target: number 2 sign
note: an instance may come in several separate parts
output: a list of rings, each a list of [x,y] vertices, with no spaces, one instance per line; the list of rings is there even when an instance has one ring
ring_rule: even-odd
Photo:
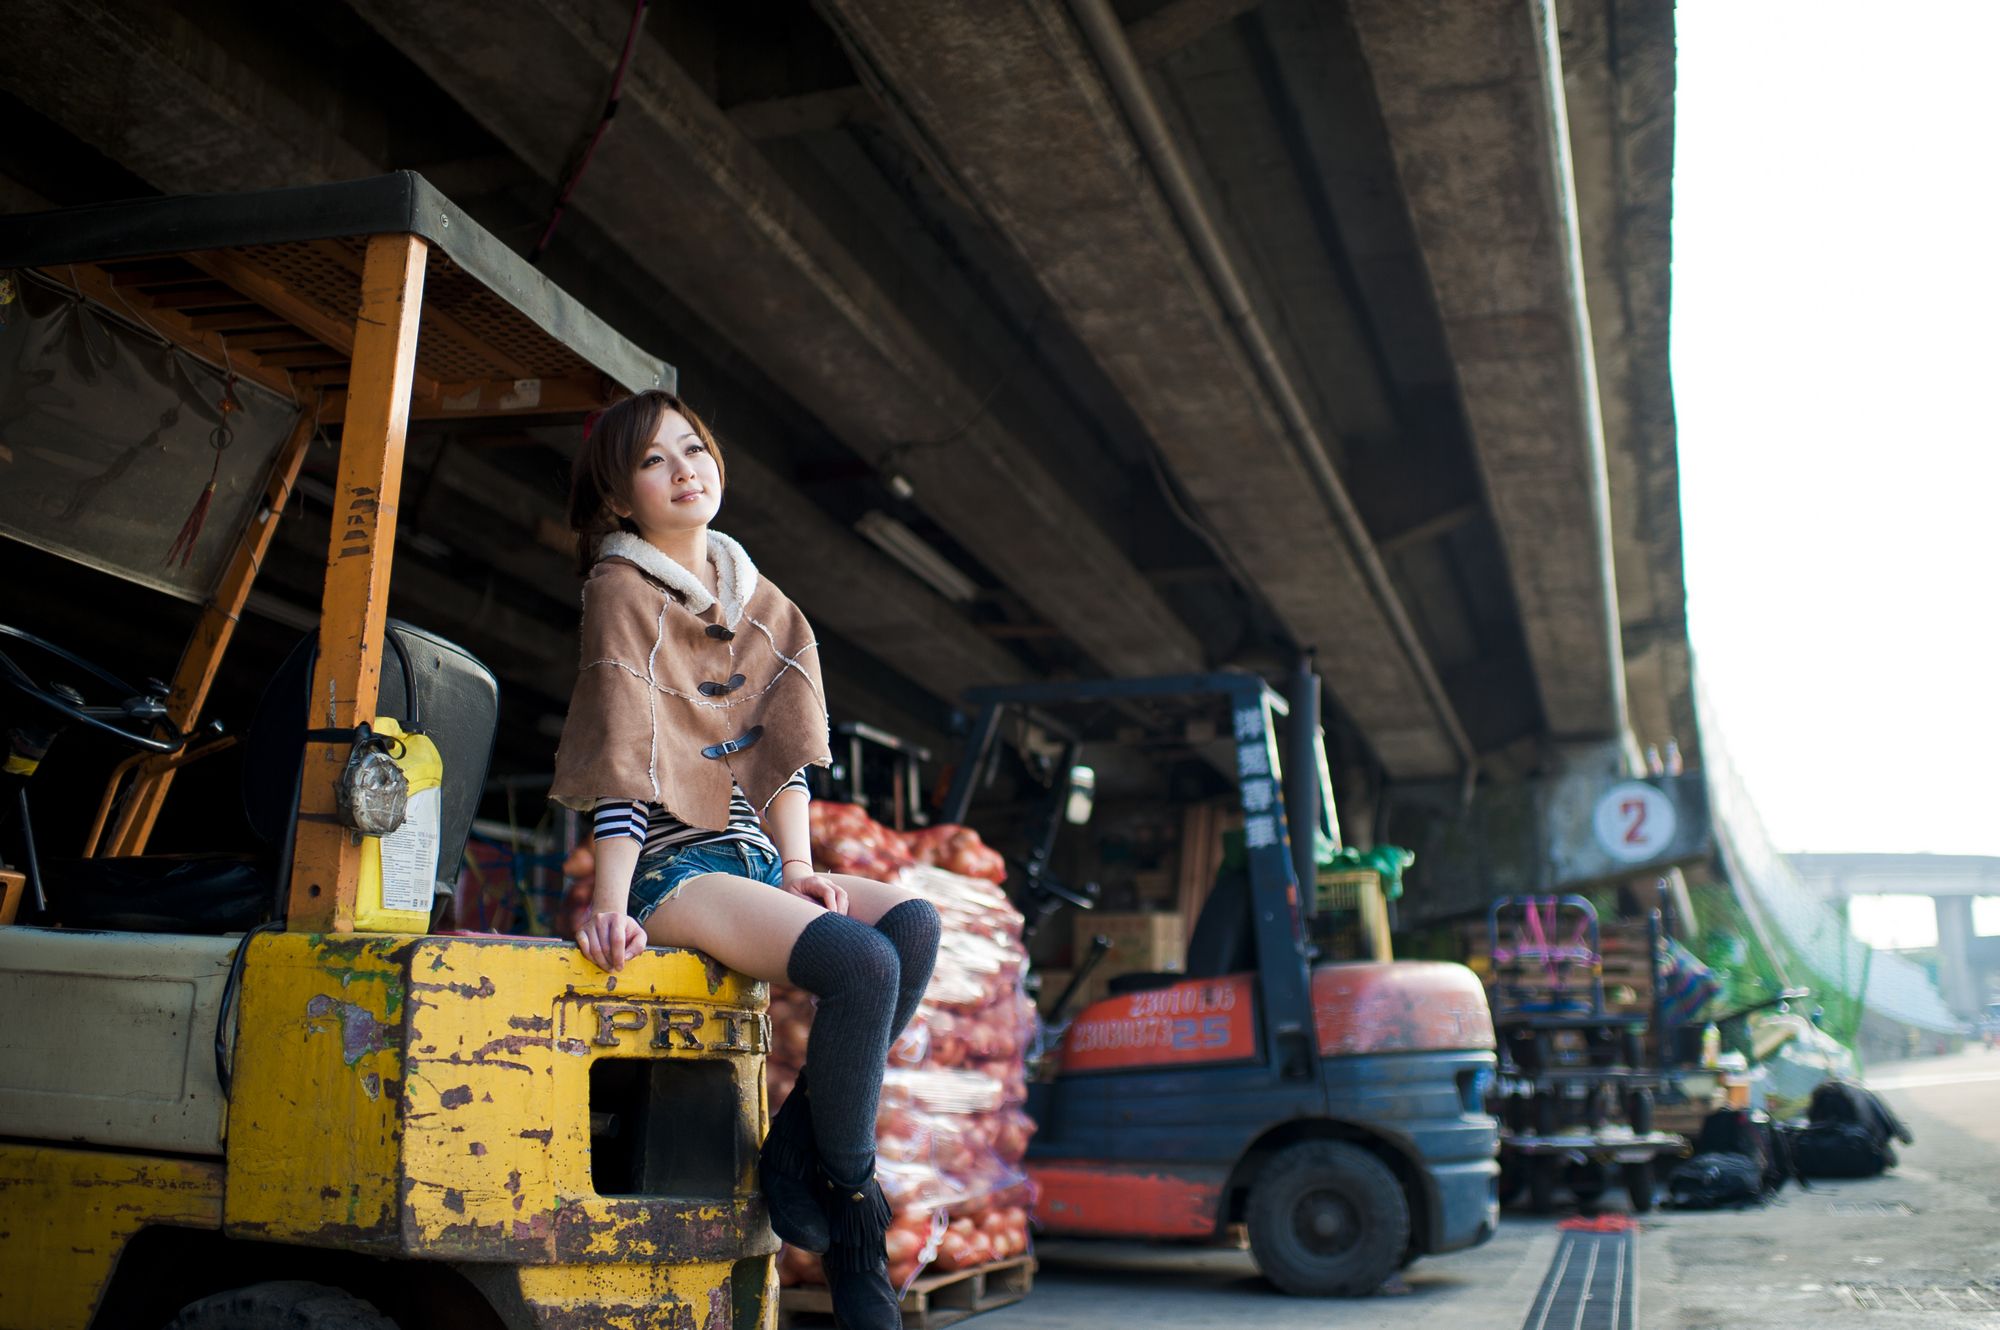
[[[1598,799],[1593,814],[1593,830],[1599,847],[1619,862],[1636,863],[1662,856],[1672,842],[1678,825],[1674,805],[1658,788],[1639,782],[1629,781],[1616,784]]]

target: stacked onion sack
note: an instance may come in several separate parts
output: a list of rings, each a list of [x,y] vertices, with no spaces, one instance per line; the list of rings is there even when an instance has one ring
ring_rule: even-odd
[[[555,937],[573,938],[589,913],[594,891],[595,864],[593,842],[587,839],[574,846],[560,867],[567,885],[553,928]]]
[[[1000,887],[1005,862],[969,829],[947,825],[907,834],[883,827],[855,805],[815,802],[811,807],[813,850],[817,868],[912,886],[934,903],[943,919],[943,938],[933,978],[915,1018],[890,1052],[878,1121],[878,1175],[895,1217],[887,1239],[890,1278],[900,1290],[926,1268],[951,1272],[1027,1254],[1031,1188],[1021,1165],[1034,1125],[1022,1108],[1026,1093],[1025,1057],[1036,1014],[1020,985],[1027,966],[1021,918]],[[810,994],[773,984],[771,1003],[773,1042],[767,1069],[772,1112],[790,1092],[805,1055],[813,1010]],[[781,1284],[824,1283],[818,1257],[787,1247],[778,1262]]]

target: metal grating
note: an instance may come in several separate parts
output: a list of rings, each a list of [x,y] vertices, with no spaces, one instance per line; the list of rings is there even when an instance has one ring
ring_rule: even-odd
[[[1616,1232],[1564,1231],[1549,1272],[1524,1323],[1524,1330],[1632,1330],[1636,1323],[1638,1275],[1634,1231]]]
[[[1844,1282],[1833,1285],[1832,1291],[1846,1309],[1861,1311],[1935,1314],[1940,1312],[1975,1313],[2000,1312],[2000,1287],[1987,1283],[1953,1281],[1948,1283]]]
[[[441,383],[515,379],[523,366],[535,366],[542,377],[584,376],[594,372],[588,362],[550,337],[438,251],[432,251],[425,275],[425,304],[417,357],[418,370]],[[346,323],[351,323],[360,300],[360,276],[365,260],[365,241],[348,238],[245,247],[241,257],[280,280],[302,299]]]
[[[1911,1206],[1901,1202],[1875,1201],[1832,1201],[1828,1207],[1828,1212],[1837,1215],[1853,1215],[1901,1218],[1914,1216],[1916,1212]]]
[[[553,338],[485,286],[435,251],[426,278],[427,306],[446,312],[465,333],[484,342],[483,353],[534,368],[544,377],[581,377],[597,373],[589,362]],[[512,377],[511,367],[494,360],[495,368],[480,377]]]

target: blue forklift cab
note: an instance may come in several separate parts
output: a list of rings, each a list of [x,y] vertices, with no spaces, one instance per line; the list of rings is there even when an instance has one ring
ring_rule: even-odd
[[[1219,695],[1228,705],[1243,826],[1243,872],[1220,878],[1192,930],[1184,972],[1119,977],[1110,995],[1061,1027],[1051,1075],[1031,1085],[1028,1110],[1040,1127],[1027,1160],[1040,1192],[1038,1222],[1050,1234],[1223,1243],[1242,1224],[1261,1269],[1279,1288],[1296,1295],[1367,1295],[1409,1261],[1482,1244],[1497,1228],[1497,1125],[1482,1105],[1495,1068],[1494,1035],[1482,984],[1463,965],[1393,961],[1382,949],[1363,961],[1320,961],[1314,941],[1315,890],[1338,833],[1317,708],[1319,685],[1307,659],[1296,676],[1291,703],[1255,675],[1231,673],[977,689],[967,695],[978,714],[943,815],[962,823],[1010,712],[1023,711],[1059,734],[1062,707]],[[1068,735],[1065,769],[1081,745]]]

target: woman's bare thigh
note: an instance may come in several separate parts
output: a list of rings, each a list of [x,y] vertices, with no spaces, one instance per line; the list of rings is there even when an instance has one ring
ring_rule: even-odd
[[[799,934],[826,910],[790,892],[751,879],[723,873],[710,873],[687,879],[648,917],[645,926],[650,943],[699,950],[732,969],[758,979],[788,981],[788,961]]]
[[[912,889],[846,874],[828,874],[848,893],[848,914],[859,922],[873,926],[890,910],[907,900],[921,898],[922,894]]]

